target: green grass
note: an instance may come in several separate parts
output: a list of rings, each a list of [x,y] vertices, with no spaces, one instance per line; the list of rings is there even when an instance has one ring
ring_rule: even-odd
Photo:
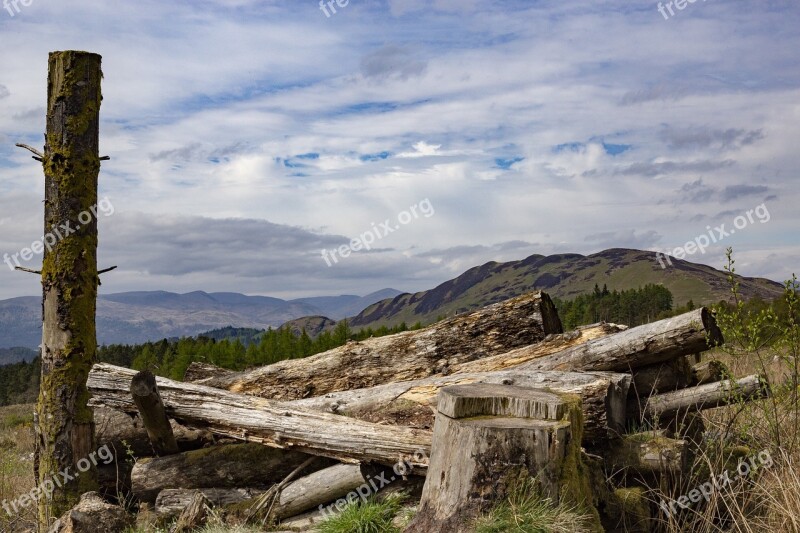
[[[517,486],[511,488],[508,498],[504,501],[499,502],[489,513],[479,518],[476,524],[476,533],[576,533],[593,532],[591,516],[581,514],[577,509],[562,504],[556,505],[549,499],[541,497],[536,487],[534,480],[529,479]]]
[[[393,525],[393,520],[402,508],[402,497],[390,497],[382,501],[369,501],[365,503],[357,503],[349,505],[339,514],[328,519],[321,523],[319,529],[319,533],[400,533],[401,529]]]

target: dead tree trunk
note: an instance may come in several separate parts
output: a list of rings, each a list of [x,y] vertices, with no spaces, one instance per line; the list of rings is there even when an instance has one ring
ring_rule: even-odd
[[[421,330],[354,342],[305,359],[285,361],[250,371],[203,380],[197,383],[241,393],[281,400],[291,400],[321,395],[337,391],[374,386],[393,381],[403,381],[450,373],[453,367],[464,362],[471,361],[542,341],[547,335],[561,333],[563,329],[550,297],[543,293],[531,293],[448,319]]]
[[[49,63],[46,140],[43,157],[45,180],[44,251],[42,271],[43,301],[42,375],[37,411],[36,446],[38,483],[42,483],[65,469],[70,469],[95,450],[93,416],[87,404],[89,398],[86,382],[96,351],[95,315],[98,278],[96,257],[97,243],[97,221],[91,209],[96,209],[99,167],[99,112],[101,100],[101,56],[85,52],[65,51],[50,53]],[[44,527],[78,502],[80,495],[96,488],[96,475],[90,470],[63,485],[55,487],[51,498],[39,498],[39,526]]]
[[[156,384],[155,376],[149,371],[142,371],[135,375],[131,381],[130,390],[133,400],[139,412],[146,429],[155,454],[159,456],[176,454],[180,451],[174,435]]]

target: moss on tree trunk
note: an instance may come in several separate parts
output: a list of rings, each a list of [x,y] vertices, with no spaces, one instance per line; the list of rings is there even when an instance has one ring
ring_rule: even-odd
[[[37,411],[37,477],[40,484],[46,480],[61,478],[60,472],[68,469],[76,478],[56,486],[51,498],[40,498],[39,503],[40,526],[45,526],[76,503],[82,493],[96,486],[94,471],[79,473],[76,464],[94,451],[94,429],[92,412],[87,405],[89,397],[86,382],[96,351],[95,311],[98,280],[96,256],[97,244],[97,220],[91,209],[96,209],[99,167],[99,111],[101,100],[101,56],[84,52],[66,51],[50,53],[49,61],[46,144],[44,153],[45,195],[44,231],[51,246],[45,247],[42,270],[43,302],[42,376]]]

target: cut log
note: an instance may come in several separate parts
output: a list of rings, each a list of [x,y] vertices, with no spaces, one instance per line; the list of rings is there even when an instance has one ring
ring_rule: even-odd
[[[736,380],[726,380],[663,394],[655,395],[647,399],[643,411],[646,416],[663,419],[669,419],[688,412],[714,408],[742,401],[747,401],[769,396],[770,391],[764,379],[756,374]],[[629,414],[634,418],[638,418],[638,404],[629,405]]]
[[[554,354],[537,358],[514,368],[521,370],[555,370],[612,371],[625,372],[635,368],[661,363],[709,349],[723,342],[723,338],[712,313],[705,307],[675,317],[636,327],[590,341]],[[506,357],[514,357],[516,352],[510,352]]]
[[[350,463],[371,462],[393,465],[402,458],[409,458],[413,468],[423,474],[428,464],[414,461],[413,457],[420,452],[429,453],[432,432],[401,427],[389,427],[255,397],[238,394],[199,385],[180,383],[163,378],[157,378],[157,383],[169,415],[187,425],[205,428],[217,434],[279,448],[289,448]],[[106,364],[96,364],[90,373],[89,387],[94,398],[92,403],[130,412],[135,409],[127,389],[135,371]]]
[[[584,442],[596,442],[623,433],[627,419],[627,396],[631,381],[631,375],[619,373],[539,372],[517,372],[512,370],[488,373],[456,374],[413,381],[387,384],[371,388],[332,393],[324,396],[288,402],[292,405],[342,414],[361,420],[378,423],[428,429],[433,427],[437,394],[440,389],[451,386],[478,383],[510,385],[551,390],[557,392],[577,394],[580,398],[584,419]]]
[[[648,396],[660,393],[673,391],[684,388],[692,384],[692,368],[688,357],[679,357],[663,363],[633,369],[633,391],[639,396]]]
[[[445,320],[423,329],[355,342],[304,359],[284,361],[250,371],[212,378],[199,383],[240,393],[282,400],[291,400],[315,396],[337,391],[369,387],[395,381],[405,381],[450,373],[454,366],[542,341],[547,335],[562,333],[562,327],[553,303],[546,294],[537,292],[521,296]]]
[[[161,456],[176,454],[180,452],[156,384],[155,376],[149,371],[141,371],[132,378],[130,388],[131,395],[143,422],[154,451],[156,455]]]
[[[143,459],[136,462],[131,475],[132,492],[141,501],[153,503],[161,491],[167,488],[237,488],[241,487],[266,488],[279,481],[295,468],[308,459],[307,455],[299,452],[277,450],[254,443],[213,447],[164,457]]]
[[[574,502],[576,487],[566,482],[588,486],[580,465],[580,414],[577,408],[578,398],[516,387],[479,384],[450,387],[441,390],[434,432],[434,447],[418,513],[405,533],[425,533],[436,531],[463,533],[474,531],[474,519],[496,501],[506,498],[508,489],[522,480],[536,478],[542,493],[557,502],[563,499]],[[544,416],[545,420],[509,417],[508,415],[525,415]],[[559,420],[563,416],[573,421]]]
[[[692,385],[702,385],[721,381],[731,375],[729,370],[725,364],[717,360],[712,360],[697,364],[692,367]]]
[[[629,470],[638,474],[662,474],[666,473],[679,474],[687,471],[687,443],[683,440],[672,439],[665,436],[662,431],[640,433],[627,435],[620,439],[616,440],[609,446],[605,459],[607,470],[616,472]]]
[[[263,494],[264,490],[260,489],[226,488],[204,488],[200,489],[164,489],[158,494],[155,504],[155,512],[159,519],[168,520],[178,517],[191,502],[197,493],[202,493],[212,507],[223,507],[227,505],[236,504],[246,501]]]

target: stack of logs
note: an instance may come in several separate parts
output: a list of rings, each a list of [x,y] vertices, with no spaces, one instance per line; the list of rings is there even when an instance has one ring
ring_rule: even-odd
[[[186,530],[201,520],[205,509],[216,506],[232,517],[278,521],[284,530],[311,530],[320,519],[340,510],[348,498],[404,490],[421,499],[416,516],[405,531],[470,531],[472,519],[489,508],[520,474],[536,476],[546,496],[572,499],[594,514],[597,529],[649,530],[647,505],[632,522],[611,483],[631,486],[681,474],[686,468],[694,441],[702,431],[694,412],[768,394],[759,375],[733,380],[718,361],[700,362],[700,354],[723,341],[712,314],[705,308],[635,328],[602,323],[564,333],[556,310],[547,294],[535,292],[448,319],[421,330],[355,342],[305,359],[291,360],[239,373],[194,363],[182,383],[106,364],[94,365],[88,384],[96,411],[99,443],[113,445],[118,461],[100,474],[108,494],[128,493],[166,520],[180,517],[175,530]]]

